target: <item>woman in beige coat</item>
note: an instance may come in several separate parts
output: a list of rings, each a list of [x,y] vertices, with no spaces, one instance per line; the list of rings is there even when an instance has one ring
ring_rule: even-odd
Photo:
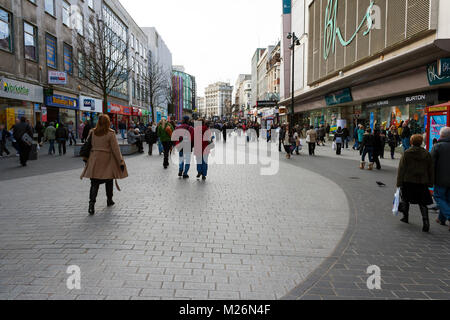
[[[318,137],[317,138],[317,133],[313,126],[311,125],[309,130],[306,133],[307,136],[306,141],[308,143],[309,151],[309,155],[311,156],[315,155],[315,148]]]
[[[84,159],[87,163],[81,177],[91,179],[89,210],[90,215],[95,214],[95,204],[100,184],[106,184],[107,206],[113,206],[113,179],[123,179],[129,176],[117,141],[115,133],[110,127],[110,118],[106,115],[100,115],[96,128],[90,131],[89,136],[91,140],[92,147],[89,159]]]

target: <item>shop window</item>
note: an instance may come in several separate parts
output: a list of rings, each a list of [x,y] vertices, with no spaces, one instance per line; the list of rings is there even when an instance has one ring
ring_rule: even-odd
[[[12,27],[11,29],[12,21],[12,15],[8,12],[2,9],[0,9],[0,49],[6,50],[7,51],[12,52],[12,31],[11,33]]]
[[[26,22],[24,22],[24,38],[25,58],[33,61],[37,61],[38,58],[37,53],[37,28],[34,26]]]

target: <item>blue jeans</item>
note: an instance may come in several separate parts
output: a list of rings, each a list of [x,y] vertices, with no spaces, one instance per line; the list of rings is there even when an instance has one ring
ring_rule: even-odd
[[[353,149],[355,149],[355,150],[359,148],[360,144],[357,138],[355,140],[355,145],[354,143]]]
[[[368,154],[370,164],[371,163],[375,162],[374,161],[373,156],[373,147],[364,147],[363,153],[362,155],[362,159],[363,163],[365,160],[365,156]]]
[[[159,138],[158,137],[157,146],[158,144],[158,149],[160,154],[163,153],[164,150],[163,149],[162,143],[161,142]]]
[[[197,165],[197,169],[198,173],[206,177],[207,176],[208,168],[208,155],[203,155],[203,157],[199,156],[196,157]]]
[[[51,154],[55,154],[56,150],[55,152],[55,140],[49,140],[49,149],[48,153]]]
[[[122,139],[125,139],[125,129],[120,129],[120,132]]]
[[[440,213],[439,218],[441,222],[445,222],[446,220],[450,220],[450,188],[435,186],[434,191],[434,197],[439,207],[440,211]]]
[[[408,138],[403,138],[402,140],[402,144],[404,151],[407,151],[410,147],[410,139]]]
[[[187,175],[189,171],[190,167],[191,157],[191,152],[184,152],[184,150],[183,150],[179,152],[179,172],[183,172],[184,175]]]

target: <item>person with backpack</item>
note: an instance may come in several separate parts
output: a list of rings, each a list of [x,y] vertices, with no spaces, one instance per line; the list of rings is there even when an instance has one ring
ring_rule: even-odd
[[[24,168],[29,158],[29,155],[31,151],[31,147],[33,138],[33,130],[31,126],[26,122],[26,117],[21,117],[20,122],[14,126],[13,136],[17,143],[19,149],[20,163]]]
[[[80,179],[86,178],[91,180],[91,184],[89,198],[89,207],[88,211],[90,215],[95,215],[95,206],[100,185],[104,183],[106,187],[107,205],[109,207],[116,205],[113,200],[114,179],[123,179],[129,176],[128,174],[125,162],[121,153],[115,132],[110,127],[110,120],[109,116],[101,114],[99,117],[96,128],[90,131],[87,139],[90,139],[91,147],[89,157],[82,159],[87,162]]]
[[[160,140],[163,147],[163,151],[164,155],[163,165],[164,169],[167,169],[169,165],[169,155],[171,148],[172,144],[171,137],[174,129],[170,123],[164,118],[163,117],[157,128],[157,134]]]
[[[58,144],[59,157],[60,156],[62,156],[62,154],[66,155],[66,141],[68,140],[69,136],[68,130],[65,128],[64,124],[61,123],[56,130],[55,137]]]

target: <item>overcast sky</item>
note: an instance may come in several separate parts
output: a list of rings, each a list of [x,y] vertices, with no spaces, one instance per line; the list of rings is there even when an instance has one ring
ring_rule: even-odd
[[[120,1],[140,27],[155,27],[172,52],[174,65],[184,65],[186,71],[196,77],[198,88],[198,95],[203,96],[205,87],[209,84],[218,81],[229,81],[233,86],[240,73],[251,73],[251,59],[257,47],[265,47],[276,44],[280,38],[282,5],[282,0],[137,0],[120,0]]]

